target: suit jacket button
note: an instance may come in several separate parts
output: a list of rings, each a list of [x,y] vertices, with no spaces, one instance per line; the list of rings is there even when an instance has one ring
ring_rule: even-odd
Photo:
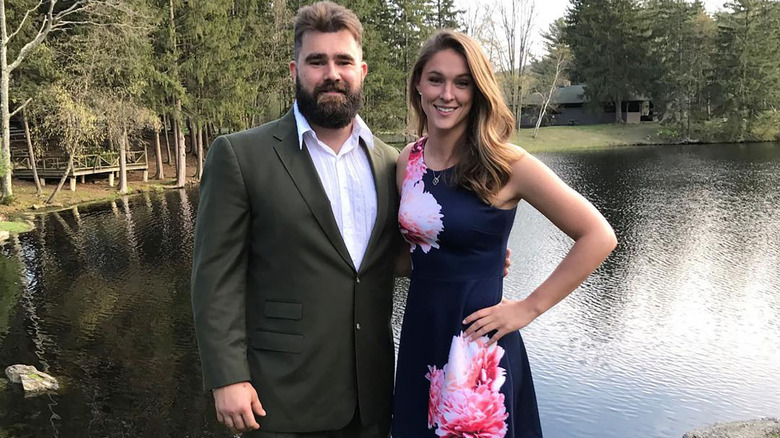
[[[359,330],[357,331],[361,330],[361,326],[360,323],[356,323],[356,330]]]
[[[360,278],[358,277],[356,277],[356,283],[360,284],[358,283],[360,283]]]

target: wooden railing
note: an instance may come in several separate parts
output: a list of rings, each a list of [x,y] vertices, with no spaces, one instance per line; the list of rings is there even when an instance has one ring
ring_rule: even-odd
[[[101,173],[101,171],[111,171],[119,169],[119,153],[113,152],[105,153],[81,154],[74,157],[73,168],[72,172],[91,171],[90,173]],[[36,164],[39,171],[54,170],[58,170],[62,172],[67,168],[68,160],[67,156],[54,156],[50,157],[36,158]],[[126,157],[126,164],[129,169],[147,168],[148,164],[147,159],[147,154],[145,150],[138,151],[128,151]],[[30,156],[25,152],[15,151],[12,154],[12,162],[15,170],[32,170]]]

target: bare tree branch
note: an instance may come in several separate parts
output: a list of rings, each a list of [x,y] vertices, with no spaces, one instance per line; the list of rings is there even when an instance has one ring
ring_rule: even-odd
[[[146,30],[151,27],[145,26],[134,26],[130,24],[120,23],[101,23],[88,20],[84,20],[82,21],[64,21],[52,26],[52,31],[61,31],[66,30],[62,28],[72,25],[82,25],[82,24],[95,26],[106,27],[118,27],[132,29],[142,30]]]
[[[27,10],[21,22],[16,30],[11,35],[7,37],[5,41],[6,45],[21,31],[25,23],[29,16],[32,12],[37,10],[42,4],[44,0],[39,0],[38,4],[34,8]]]
[[[9,118],[9,119],[25,108],[33,99],[32,98],[28,98],[22,105],[12,112],[10,113]]]
[[[51,30],[51,26],[53,19],[53,9],[58,0],[51,0],[46,16],[35,38],[34,38],[22,47],[15,60],[8,65],[7,72],[8,74],[18,67],[28,54],[40,44],[41,44],[47,35]]]
[[[54,21],[58,21],[69,15],[75,13],[80,12],[85,9],[88,5],[86,0],[78,0],[72,5],[68,8],[58,13],[52,17]],[[59,0],[52,0],[52,3],[57,3],[55,2]]]

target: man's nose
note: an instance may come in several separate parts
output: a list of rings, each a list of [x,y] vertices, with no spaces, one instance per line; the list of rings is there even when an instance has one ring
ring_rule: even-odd
[[[340,79],[340,75],[337,66],[335,62],[329,62],[326,64],[325,73],[325,77],[326,79],[335,80],[333,81],[338,80]]]

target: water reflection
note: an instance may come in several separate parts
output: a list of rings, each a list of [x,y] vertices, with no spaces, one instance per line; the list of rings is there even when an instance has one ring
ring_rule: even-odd
[[[610,258],[575,294],[523,331],[534,370],[546,437],[670,437],[709,422],[780,415],[780,353],[776,344],[780,334],[780,191],[780,152],[775,145],[699,147],[648,147],[540,155],[560,176],[597,205],[615,227],[621,245]],[[113,203],[74,208],[35,218],[37,229],[0,247],[0,354],[3,364],[32,363],[64,379],[61,395],[24,399],[15,386],[0,391],[0,436],[29,437],[133,436],[230,437],[215,421],[209,396],[203,395],[189,300],[189,273],[197,192],[182,190],[120,198]],[[523,297],[544,279],[571,246],[571,241],[528,205],[521,205],[510,241],[514,264],[505,285],[508,296]],[[396,298],[393,325],[397,338],[405,299],[403,279]]]
[[[747,147],[722,146],[677,148],[671,155],[664,148],[635,148],[541,157],[574,187],[596,203],[615,226],[621,245],[611,258],[580,290],[524,331],[536,373],[544,426],[550,436],[623,436],[629,430],[637,436],[680,436],[685,430],[708,422],[776,415],[780,410],[780,354],[777,350],[780,280],[776,269],[780,247],[780,197],[776,188],[780,186],[780,158],[775,145]],[[517,256],[533,273],[508,278],[508,292],[520,296],[527,294],[553,267],[570,243],[530,207],[521,208],[511,242]]]

